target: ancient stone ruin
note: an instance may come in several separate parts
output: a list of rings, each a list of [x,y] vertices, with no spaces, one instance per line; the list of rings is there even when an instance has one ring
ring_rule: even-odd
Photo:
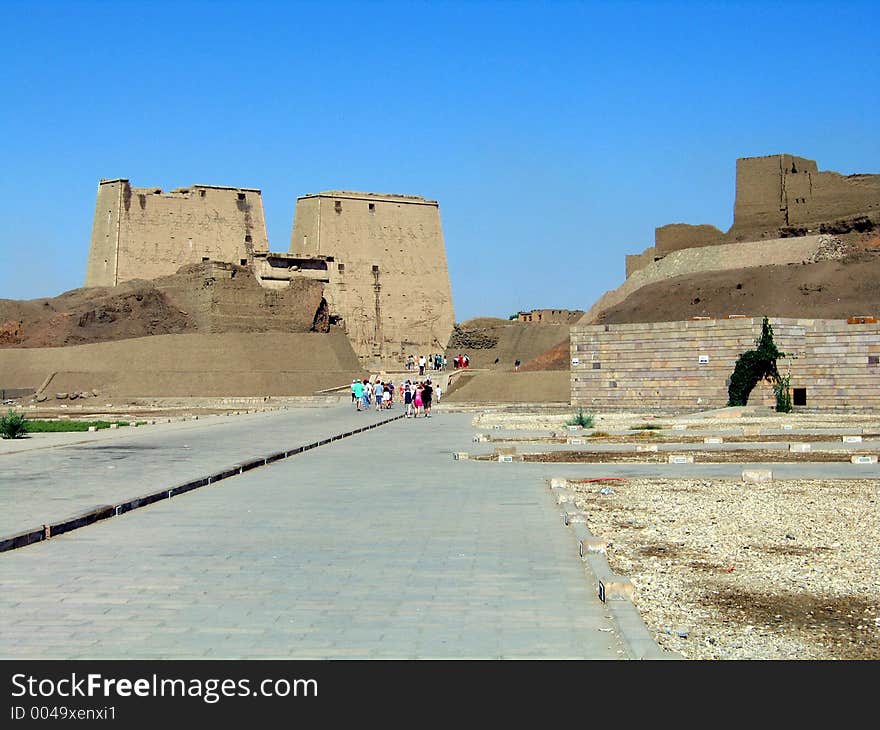
[[[438,202],[415,196],[336,191],[308,195],[298,198],[289,253],[270,252],[260,189],[197,185],[166,192],[156,188],[133,188],[127,179],[102,180],[99,184],[86,278],[86,287],[114,287],[129,280],[168,277],[187,265],[218,262],[245,268],[264,290],[283,292],[308,280],[321,284],[327,307],[320,315],[343,328],[363,365],[372,366],[402,362],[406,355],[441,351],[445,346],[453,327],[454,315]],[[269,321],[255,324],[257,332],[273,328]]]
[[[737,159],[736,167],[736,194],[733,225],[726,233],[710,225],[670,224],[655,228],[655,244],[639,254],[626,257],[626,277],[675,251],[705,246],[818,234],[826,234],[870,231],[880,227],[880,174],[859,174],[846,176],[830,171],[819,171],[816,161],[786,154]]]

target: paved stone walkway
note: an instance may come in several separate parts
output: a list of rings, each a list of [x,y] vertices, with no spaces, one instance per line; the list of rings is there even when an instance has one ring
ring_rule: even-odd
[[[0,536],[5,536],[102,505],[135,497],[205,475],[241,460],[300,445],[334,435],[396,415],[399,411],[379,412],[356,412],[352,406],[343,405],[329,408],[304,408],[238,416],[210,417],[184,423],[177,422],[88,433],[35,434],[24,440],[2,442],[20,449],[17,453],[0,453]]]
[[[622,658],[625,649],[577,554],[571,531],[562,527],[557,506],[532,466],[457,462],[450,452],[466,450],[471,441],[470,415],[446,414],[429,419],[403,420],[59,537],[0,555],[0,657],[55,657],[271,657]],[[265,438],[275,432],[288,446],[300,414],[285,412],[250,421],[251,437],[215,426],[186,435],[194,453],[235,460],[234,449],[269,451]],[[30,474],[29,487],[5,484],[6,496],[61,488],[63,481],[54,481],[63,460],[64,475],[83,489],[112,459],[106,451],[77,449],[78,459],[52,454],[41,477],[35,463],[17,474]],[[123,483],[135,491],[175,470],[203,468],[196,458],[182,459],[176,439],[164,444],[158,434],[150,465]],[[374,414],[316,412],[333,432],[332,419],[371,418]]]

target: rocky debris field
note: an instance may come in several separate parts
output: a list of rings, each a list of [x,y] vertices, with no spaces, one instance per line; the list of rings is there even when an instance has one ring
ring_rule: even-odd
[[[680,452],[692,458],[695,463],[820,463],[849,463],[851,459],[851,452],[813,451],[802,453],[777,450],[755,449],[743,449],[734,451],[713,451],[689,450]],[[569,450],[559,450],[540,453],[526,453],[522,455],[524,462],[583,463],[667,463],[674,452],[632,452]]]
[[[577,506],[587,511],[590,531],[609,540],[608,559],[614,571],[631,579],[635,586],[634,602],[660,645],[693,659],[880,659],[880,580],[877,575],[878,482],[874,480],[789,480],[747,485],[733,480],[628,479],[612,485],[574,484]]]
[[[880,580],[877,569],[878,480],[778,480],[748,484],[738,480],[636,478],[603,483],[568,480],[578,508],[585,511],[590,532],[608,541],[608,561],[615,572],[631,579],[635,587],[634,603],[660,645],[691,659],[880,659]],[[747,440],[786,426],[791,432],[770,438],[787,441],[837,440],[840,436],[797,433],[811,429],[845,429],[853,434],[878,433],[880,421],[875,413],[774,413],[748,407],[682,415],[638,413],[595,414],[595,428],[566,432],[567,414],[484,413],[475,417],[472,425],[487,432],[492,440],[510,437],[504,430],[541,431],[580,437],[599,431],[610,441],[637,443],[688,440],[688,430]],[[647,424],[665,429],[629,434],[620,432]],[[787,462],[818,455],[778,452]],[[627,462],[655,454],[621,454]]]
[[[602,432],[612,434],[628,429],[638,429],[648,425],[653,431],[652,437],[670,438],[669,432],[661,435],[659,431],[673,429],[677,426],[685,428],[674,433],[675,440],[687,438],[687,430],[711,431],[725,438],[729,435],[743,435],[743,428],[749,431],[748,435],[759,436],[758,429],[769,430],[791,426],[792,434],[778,437],[782,440],[794,440],[799,429],[831,429],[852,428],[855,435],[865,429],[870,432],[880,432],[880,415],[868,413],[798,413],[780,414],[772,412],[754,413],[747,410],[740,416],[739,409],[723,409],[715,411],[680,415],[622,412],[594,414],[594,428],[566,434],[589,437],[591,432]],[[568,413],[527,413],[483,412],[474,417],[472,423],[475,428],[486,430],[491,429],[534,431],[566,431],[566,424],[577,413],[577,408],[571,407]],[[637,434],[627,434],[624,439],[633,438]],[[646,437],[652,430],[645,430]]]

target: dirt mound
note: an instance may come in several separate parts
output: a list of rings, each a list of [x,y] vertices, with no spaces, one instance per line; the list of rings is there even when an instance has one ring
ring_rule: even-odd
[[[569,336],[569,324],[528,323],[494,318],[476,318],[456,325],[447,347],[447,356],[451,362],[452,358],[460,354],[468,354],[471,368],[512,371],[516,360],[526,363],[563,341],[567,344]]]
[[[463,403],[568,403],[570,399],[570,381],[568,372],[474,372],[459,376],[442,398],[442,402]]]
[[[38,389],[53,398],[56,394],[96,391],[103,395],[117,397],[161,397],[289,395],[309,395],[318,390],[342,386],[365,374],[345,334],[337,329],[330,333],[239,333],[162,335],[65,347],[0,349],[0,388]]]
[[[116,288],[76,289],[53,298],[26,301],[0,300],[0,347],[55,347],[164,334],[176,334],[195,330],[191,318],[164,294],[147,282],[131,282]]]
[[[570,341],[566,339],[530,361],[521,366],[520,371],[559,371],[563,370],[568,371],[570,368]]]
[[[477,317],[461,322],[458,326],[466,330],[472,330],[482,328],[489,328],[501,326],[509,324],[512,320],[492,317]]]
[[[279,290],[265,290],[247,268],[215,262],[184,266],[174,275],[149,281],[138,280],[126,282],[115,287],[97,287],[76,289],[55,297],[25,301],[0,300],[0,348],[58,347],[170,334],[240,332],[327,332],[331,328],[322,283],[305,278],[291,282],[289,287]]]
[[[732,314],[802,318],[817,318],[839,319],[855,315],[874,315],[880,312],[880,249],[866,245],[837,259],[833,258],[810,263],[766,266],[684,275],[641,287],[617,305],[604,310],[593,320],[596,324],[673,321],[688,319],[695,316],[722,317]]]

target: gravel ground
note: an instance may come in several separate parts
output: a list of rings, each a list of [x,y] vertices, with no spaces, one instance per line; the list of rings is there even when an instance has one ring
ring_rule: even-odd
[[[593,533],[609,540],[608,560],[615,572],[631,578],[635,586],[635,604],[660,645],[693,659],[880,659],[880,554],[878,550],[878,482],[874,480],[796,480],[747,485],[733,480],[633,479],[613,483],[613,495],[600,495],[599,489],[608,485],[586,484],[572,485],[579,494],[575,502],[588,512],[588,525]]]
[[[636,606],[660,645],[694,659],[880,659],[880,570],[878,480],[786,480],[747,485],[738,480],[628,479],[608,484],[572,484],[578,493],[577,506],[587,511],[590,531],[609,541],[608,559],[614,571],[634,581]],[[774,414],[728,409],[684,416],[625,413],[595,414],[595,430],[614,432],[652,422],[667,429],[676,424],[726,437],[746,427],[746,433],[792,425],[792,433],[777,440],[810,442],[814,437],[796,435],[799,429],[847,428],[853,433],[876,432],[880,426],[878,414],[815,413]],[[504,413],[485,413],[475,417],[472,425],[481,429],[554,430],[563,428],[571,415]],[[636,435],[613,436],[608,440],[641,443],[661,435],[648,432]],[[784,452],[785,460],[796,461],[807,455]],[[687,440],[686,431],[676,431],[675,440]],[[611,487],[613,493],[602,495],[599,490]]]
[[[850,452],[840,453],[825,451],[813,451],[805,453],[759,449],[744,449],[733,451],[708,451],[688,450],[680,453],[693,457],[695,463],[707,464],[713,463],[850,463]],[[569,450],[561,450],[541,453],[527,453],[522,455],[525,462],[583,463],[667,463],[673,452],[624,452]]]
[[[670,428],[674,425],[683,425],[688,428],[704,430],[717,430],[721,436],[726,430],[749,426],[771,429],[781,429],[783,425],[791,425],[795,430],[803,428],[827,428],[880,429],[880,417],[876,414],[853,414],[839,413],[817,414],[777,414],[773,413],[736,417],[723,411],[718,411],[710,413],[674,416],[668,415],[663,416],[647,413],[594,413],[594,428],[601,431],[618,431],[650,423],[659,428]],[[489,429],[498,424],[505,429],[526,430],[562,430],[574,414],[574,408],[571,414],[555,415],[550,414],[484,413],[475,416],[472,423],[476,428]]]

